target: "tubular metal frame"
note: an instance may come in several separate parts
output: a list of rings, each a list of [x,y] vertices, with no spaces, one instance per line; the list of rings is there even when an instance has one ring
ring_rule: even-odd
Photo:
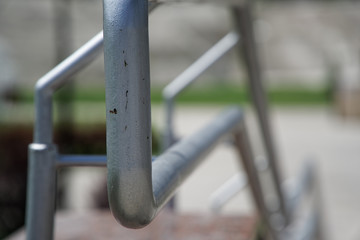
[[[236,30],[242,37],[241,45],[241,50],[248,74],[248,81],[252,99],[254,104],[262,135],[265,148],[267,154],[267,158],[274,183],[279,203],[280,203],[280,212],[284,222],[284,226],[289,224],[290,220],[285,201],[285,198],[281,184],[281,176],[275,147],[271,129],[270,119],[268,115],[267,99],[262,82],[261,70],[255,44],[256,40],[255,39],[252,21],[253,21],[251,5],[250,1],[246,1],[242,6],[235,6],[231,9],[234,20]]]
[[[176,189],[199,164],[207,152],[226,135],[233,134],[247,174],[255,202],[260,215],[266,224],[271,239],[279,239],[280,235],[271,222],[271,214],[267,209],[247,134],[242,113],[236,108],[230,109],[201,130],[177,143],[152,162],[151,144],[150,83],[148,29],[148,13],[162,2],[171,2],[171,0],[154,1],[140,0],[104,0],[104,32],[101,32],[39,80],[35,88],[35,112],[34,143],[29,145],[29,165],[26,224],[28,240],[53,240],[54,214],[55,210],[56,168],[67,166],[108,166],[108,190],[110,207],[115,218],[126,227],[139,228],[148,224],[174,193]],[[104,52],[106,87],[107,156],[87,156],[59,155],[53,140],[52,111],[52,96],[67,80],[91,62],[101,51],[104,44]],[[269,161],[280,201],[284,201],[277,168],[275,152],[273,148],[264,95],[257,61],[251,24],[251,14],[247,4],[237,0],[218,1],[213,0],[209,2],[231,4],[236,22],[242,21],[236,28],[244,39],[243,49],[249,73],[250,85],[269,157]],[[196,70],[185,78],[192,79],[180,89],[187,87],[197,76],[226,52],[226,48],[214,55],[214,59],[201,67],[201,61],[197,62]],[[237,34],[231,33],[224,38],[228,40],[228,50],[239,40]],[[287,217],[287,209],[281,205],[283,217]],[[203,0],[189,0],[189,2],[203,2]],[[176,94],[170,95],[169,99],[176,98]]]
[[[174,106],[174,102],[177,96],[194,82],[197,80],[200,75],[220,59],[237,44],[239,40],[239,36],[235,32],[230,32],[220,40],[183,72],[166,86],[162,92],[166,108],[165,111],[166,116],[165,123],[165,132],[162,146],[163,150],[164,150],[171,146],[175,141],[175,136],[173,130],[173,122]]]
[[[35,87],[35,115],[34,138],[34,143],[29,145],[29,166],[26,214],[27,240],[40,240],[53,239],[53,231],[55,206],[56,184],[56,171],[58,156],[56,145],[53,142],[52,109],[52,99],[53,93],[71,77],[88,64],[101,52],[102,46],[102,31],[82,47],[48,73],[39,79]]]
[[[163,92],[166,108],[165,112],[166,116],[165,125],[165,131],[163,143],[163,151],[175,142],[175,136],[173,130],[173,120],[174,104],[175,98],[200,76],[204,71],[221,58],[224,54],[230,50],[240,42],[243,57],[248,71],[248,77],[251,94],[255,107],[268,158],[269,166],[273,179],[278,199],[280,203],[280,209],[273,211],[273,215],[281,216],[284,227],[289,223],[289,219],[287,207],[285,202],[285,198],[281,184],[281,177],[278,168],[278,161],[275,149],[273,143],[268,114],[266,96],[263,87],[261,73],[256,51],[254,35],[252,27],[252,22],[251,7],[249,3],[244,3],[241,5],[232,7],[231,10],[235,24],[235,28],[242,38],[239,42],[239,37],[236,33],[230,32],[197,60],[187,69],[164,88]]]

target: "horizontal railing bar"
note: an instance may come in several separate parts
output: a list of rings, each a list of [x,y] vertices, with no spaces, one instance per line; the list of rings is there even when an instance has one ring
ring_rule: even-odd
[[[247,186],[248,182],[246,177],[242,174],[241,173],[237,173],[229,179],[214,192],[212,194],[210,197],[210,205],[212,210],[216,212],[217,212],[231,199],[243,189]]]
[[[183,2],[194,3],[200,3],[204,4],[205,3],[209,3],[223,5],[232,6],[241,5],[246,1],[244,0],[149,0],[149,2],[164,3],[179,3]]]
[[[84,45],[63,61],[49,72],[39,79],[35,87],[35,117],[34,140],[35,143],[46,143],[48,144],[52,142],[52,98],[53,92],[66,82],[65,81],[91,62],[100,54],[103,44],[103,33],[102,31]]]
[[[107,161],[106,155],[59,155],[56,163],[57,167],[69,167],[84,166],[105,167],[106,167]]]
[[[57,167],[93,167],[106,167],[107,163],[107,159],[106,155],[59,155],[56,164]],[[155,161],[157,157],[153,156],[151,161]]]
[[[110,209],[115,218],[123,225],[130,228],[140,228],[148,225],[173,194],[177,188],[200,163],[203,156],[225,135],[233,131],[243,120],[242,112],[237,109],[233,109],[221,115],[205,128],[195,134],[183,139],[165,152],[152,163],[151,159],[152,155],[151,146],[152,141],[151,132],[150,79],[148,26],[148,0],[121,0],[104,0],[104,54],[106,85],[107,162],[108,172],[107,185]]]
[[[189,67],[183,72],[164,88],[163,93],[164,98],[168,100],[173,99],[181,92],[192,83],[206,70],[216,62],[230,50],[236,45],[239,40],[239,36],[234,32],[230,32],[219,41],[206,52]]]

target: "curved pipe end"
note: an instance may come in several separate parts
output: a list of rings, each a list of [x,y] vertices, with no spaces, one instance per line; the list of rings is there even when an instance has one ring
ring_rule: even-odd
[[[147,209],[141,208],[137,210],[139,210],[138,212],[128,211],[127,209],[121,208],[117,208],[120,206],[117,204],[111,204],[110,208],[112,213],[114,217],[117,221],[119,223],[123,226],[127,228],[135,229],[139,229],[147,226],[153,219],[155,215],[155,213],[152,208]]]
[[[125,227],[130,228],[136,229],[144,227],[150,223],[156,214],[156,210],[155,203],[153,199],[152,191],[147,191],[149,188],[144,189],[144,186],[139,186],[139,184],[143,184],[143,181],[135,182],[130,182],[125,179],[125,177],[120,181],[115,181],[118,176],[115,176],[109,172],[108,177],[108,193],[110,209],[113,215],[118,222]],[[138,177],[141,178],[140,174],[132,173]],[[120,173],[120,175],[128,175],[126,174]],[[134,178],[130,179],[134,181]],[[151,184],[151,181],[148,183]]]

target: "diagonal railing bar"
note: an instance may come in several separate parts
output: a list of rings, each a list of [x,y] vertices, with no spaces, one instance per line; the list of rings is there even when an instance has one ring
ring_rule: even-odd
[[[63,85],[72,77],[88,65],[102,52],[103,46],[103,31],[101,31],[71,55],[37,81],[35,88],[35,118],[34,143],[52,143],[52,123],[52,112],[52,99],[53,93]],[[149,13],[161,4],[159,3],[148,3],[148,10]]]
[[[34,143],[29,145],[28,156],[29,165],[28,170],[27,202],[26,205],[26,214],[27,240],[49,240],[53,239],[53,231],[55,207],[56,183],[56,175],[57,147],[53,144],[52,101],[53,93],[72,76],[92,61],[101,52],[102,46],[102,32],[100,32],[82,47],[58,65],[48,73],[39,79],[35,87],[35,115],[34,138]]]
[[[173,99],[186,88],[197,79],[201,74],[215,63],[236,45],[240,39],[237,33],[231,31],[215,44],[193,63],[183,72],[164,88],[163,95],[165,99]]]
[[[64,84],[73,76],[89,64],[101,53],[103,40],[103,33],[101,31],[94,37],[71,55],[50,71],[37,81],[35,88],[35,118],[34,141],[36,143],[52,143],[53,138],[52,133],[52,97],[54,92]]]
[[[188,137],[183,139],[170,148],[154,162],[152,171],[153,189],[155,201],[158,208],[161,208],[173,194],[176,189],[201,162],[204,156],[225,136],[238,130],[239,125],[243,124],[244,119],[242,112],[235,108],[233,108],[220,114],[217,118],[197,132]]]
[[[241,43],[242,45],[241,49],[249,80],[248,82],[250,87],[251,97],[254,104],[265,148],[267,158],[275,187],[276,194],[279,202],[279,211],[283,217],[284,226],[288,225],[290,220],[281,183],[281,172],[279,168],[279,163],[271,129],[270,120],[268,112],[267,100],[262,81],[263,81],[261,73],[260,65],[256,50],[256,40],[254,35],[252,11],[252,1],[247,1],[242,6],[234,6],[231,8],[236,30],[241,35],[242,39]]]
[[[173,131],[173,122],[174,102],[175,98],[191,84],[197,80],[200,75],[220,59],[237,44],[239,40],[239,36],[235,32],[231,32],[226,35],[207,51],[191,65],[183,72],[170,83],[165,87],[162,93],[165,101],[165,108],[166,106],[165,115],[166,118],[165,123],[165,131],[163,143],[163,151],[167,148],[172,145],[175,140],[175,137]]]
[[[271,240],[279,240],[279,234],[273,226],[271,216],[266,205],[264,192],[257,169],[255,163],[254,158],[247,131],[243,123],[241,130],[236,133],[234,137],[235,141],[235,145],[241,157],[243,166],[247,174],[248,180],[252,194],[253,199],[259,215],[261,217],[265,224],[266,229],[270,236]]]

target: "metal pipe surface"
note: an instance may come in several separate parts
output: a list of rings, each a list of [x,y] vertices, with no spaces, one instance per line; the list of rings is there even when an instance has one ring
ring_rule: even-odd
[[[231,32],[226,35],[214,45],[198,59],[190,66],[170,83],[165,87],[163,91],[163,95],[165,99],[173,99],[181,92],[192,83],[206,70],[216,62],[235,46],[239,40],[238,34],[234,32]]]
[[[107,151],[108,179],[108,191],[110,208],[114,216],[122,225],[132,228],[139,228],[148,224],[173,194],[175,190],[200,162],[200,158],[225,134],[230,132],[242,119],[241,113],[237,110],[232,110],[224,114],[210,125],[191,137],[184,139],[157,158],[153,165],[151,161],[151,121],[150,98],[149,48],[148,35],[148,0],[140,0],[136,1],[130,0],[119,1],[115,0],[104,0],[104,52],[106,87]]]
[[[160,3],[179,3],[183,2],[194,3],[205,3],[209,4],[209,3],[213,4],[229,6],[235,6],[245,4],[243,3],[247,0],[149,0],[149,2]]]
[[[267,100],[262,81],[261,70],[256,48],[256,40],[254,35],[251,2],[249,0],[241,6],[233,6],[232,10],[235,26],[242,39],[241,44],[242,55],[245,63],[248,75],[250,89],[252,100],[253,100],[263,139],[264,144],[271,172],[275,187],[275,190],[278,197],[280,207],[279,209],[286,224],[288,224],[290,220],[288,214],[281,182],[281,172],[278,165],[278,159],[272,135],[270,120],[268,112]]]
[[[241,157],[243,166],[246,172],[249,184],[251,188],[253,199],[256,205],[259,214],[266,225],[267,230],[269,233],[271,240],[278,240],[278,234],[273,225],[270,214],[266,206],[264,192],[255,163],[255,159],[253,154],[249,138],[246,129],[244,122],[240,129],[235,133],[234,137],[236,146],[239,153]]]
[[[236,45],[239,40],[239,36],[235,32],[230,32],[225,36],[206,52],[189,67],[177,77],[169,84],[165,87],[162,93],[165,100],[165,107],[166,119],[165,134],[162,148],[164,150],[171,146],[175,142],[175,138],[174,134],[172,130],[173,120],[174,101],[178,94],[184,90],[192,83],[206,70],[216,62],[230,50]]]
[[[235,108],[233,108],[220,114],[217,118],[197,132],[190,136],[183,139],[171,147],[163,154],[157,158],[153,165],[152,176],[155,200],[157,208],[161,208],[173,194],[177,188],[201,162],[203,156],[207,153],[226,135],[234,131],[244,120],[242,112]]]
[[[48,240],[53,239],[53,228],[55,208],[56,180],[56,168],[55,164],[56,158],[56,148],[54,145],[38,144],[29,144],[29,150],[28,154],[29,158],[29,167],[26,210],[26,240]]]
[[[69,78],[89,64],[101,52],[102,46],[102,32],[100,32],[83,46],[37,81],[35,88],[35,116],[34,139],[34,143],[45,143],[50,144],[52,141],[52,96],[55,90],[56,90],[66,82]]]
[[[87,166],[102,167],[106,167],[107,161],[106,156],[100,155],[59,155],[57,159],[56,166],[59,167],[66,167]]]
[[[314,175],[314,165],[310,162],[309,162],[304,165],[302,170],[297,180],[296,184],[291,190],[288,194],[287,202],[288,210],[291,217],[300,204],[300,202],[304,196],[306,192],[309,192],[314,185],[315,176]]]
[[[52,94],[58,89],[70,78],[92,62],[101,52],[103,47],[103,31],[101,31],[71,55],[37,81],[35,88],[35,119],[34,142],[39,143],[52,143]],[[148,12],[152,11],[162,3],[149,2]]]
[[[121,1],[113,0],[104,0],[104,55],[106,86],[106,112],[107,134],[108,191],[110,207],[113,214],[119,222],[128,227],[137,228],[149,223],[155,214],[155,201],[153,197],[151,173],[151,127],[150,104],[150,83],[148,29],[148,0],[125,0]]]
[[[210,204],[211,209],[215,212],[217,212],[231,199],[243,189],[247,186],[248,182],[246,177],[242,174],[241,173],[237,173],[228,180],[222,185],[213,193],[212,194],[210,198],[211,206]]]
[[[29,146],[29,171],[27,197],[27,211],[26,215],[27,229],[27,240],[49,240],[53,239],[53,229],[55,205],[56,173],[56,167],[65,166],[79,166],[88,165],[97,166],[106,166],[106,158],[102,157],[96,157],[62,156],[58,159],[56,148],[53,144],[52,107],[52,99],[53,93],[63,85],[67,80],[86,66],[98,56],[101,52],[103,44],[103,33],[102,31],[94,37],[53,69],[37,81],[35,88],[35,115],[34,138],[34,143]],[[152,11],[160,3],[149,3],[149,11]]]

